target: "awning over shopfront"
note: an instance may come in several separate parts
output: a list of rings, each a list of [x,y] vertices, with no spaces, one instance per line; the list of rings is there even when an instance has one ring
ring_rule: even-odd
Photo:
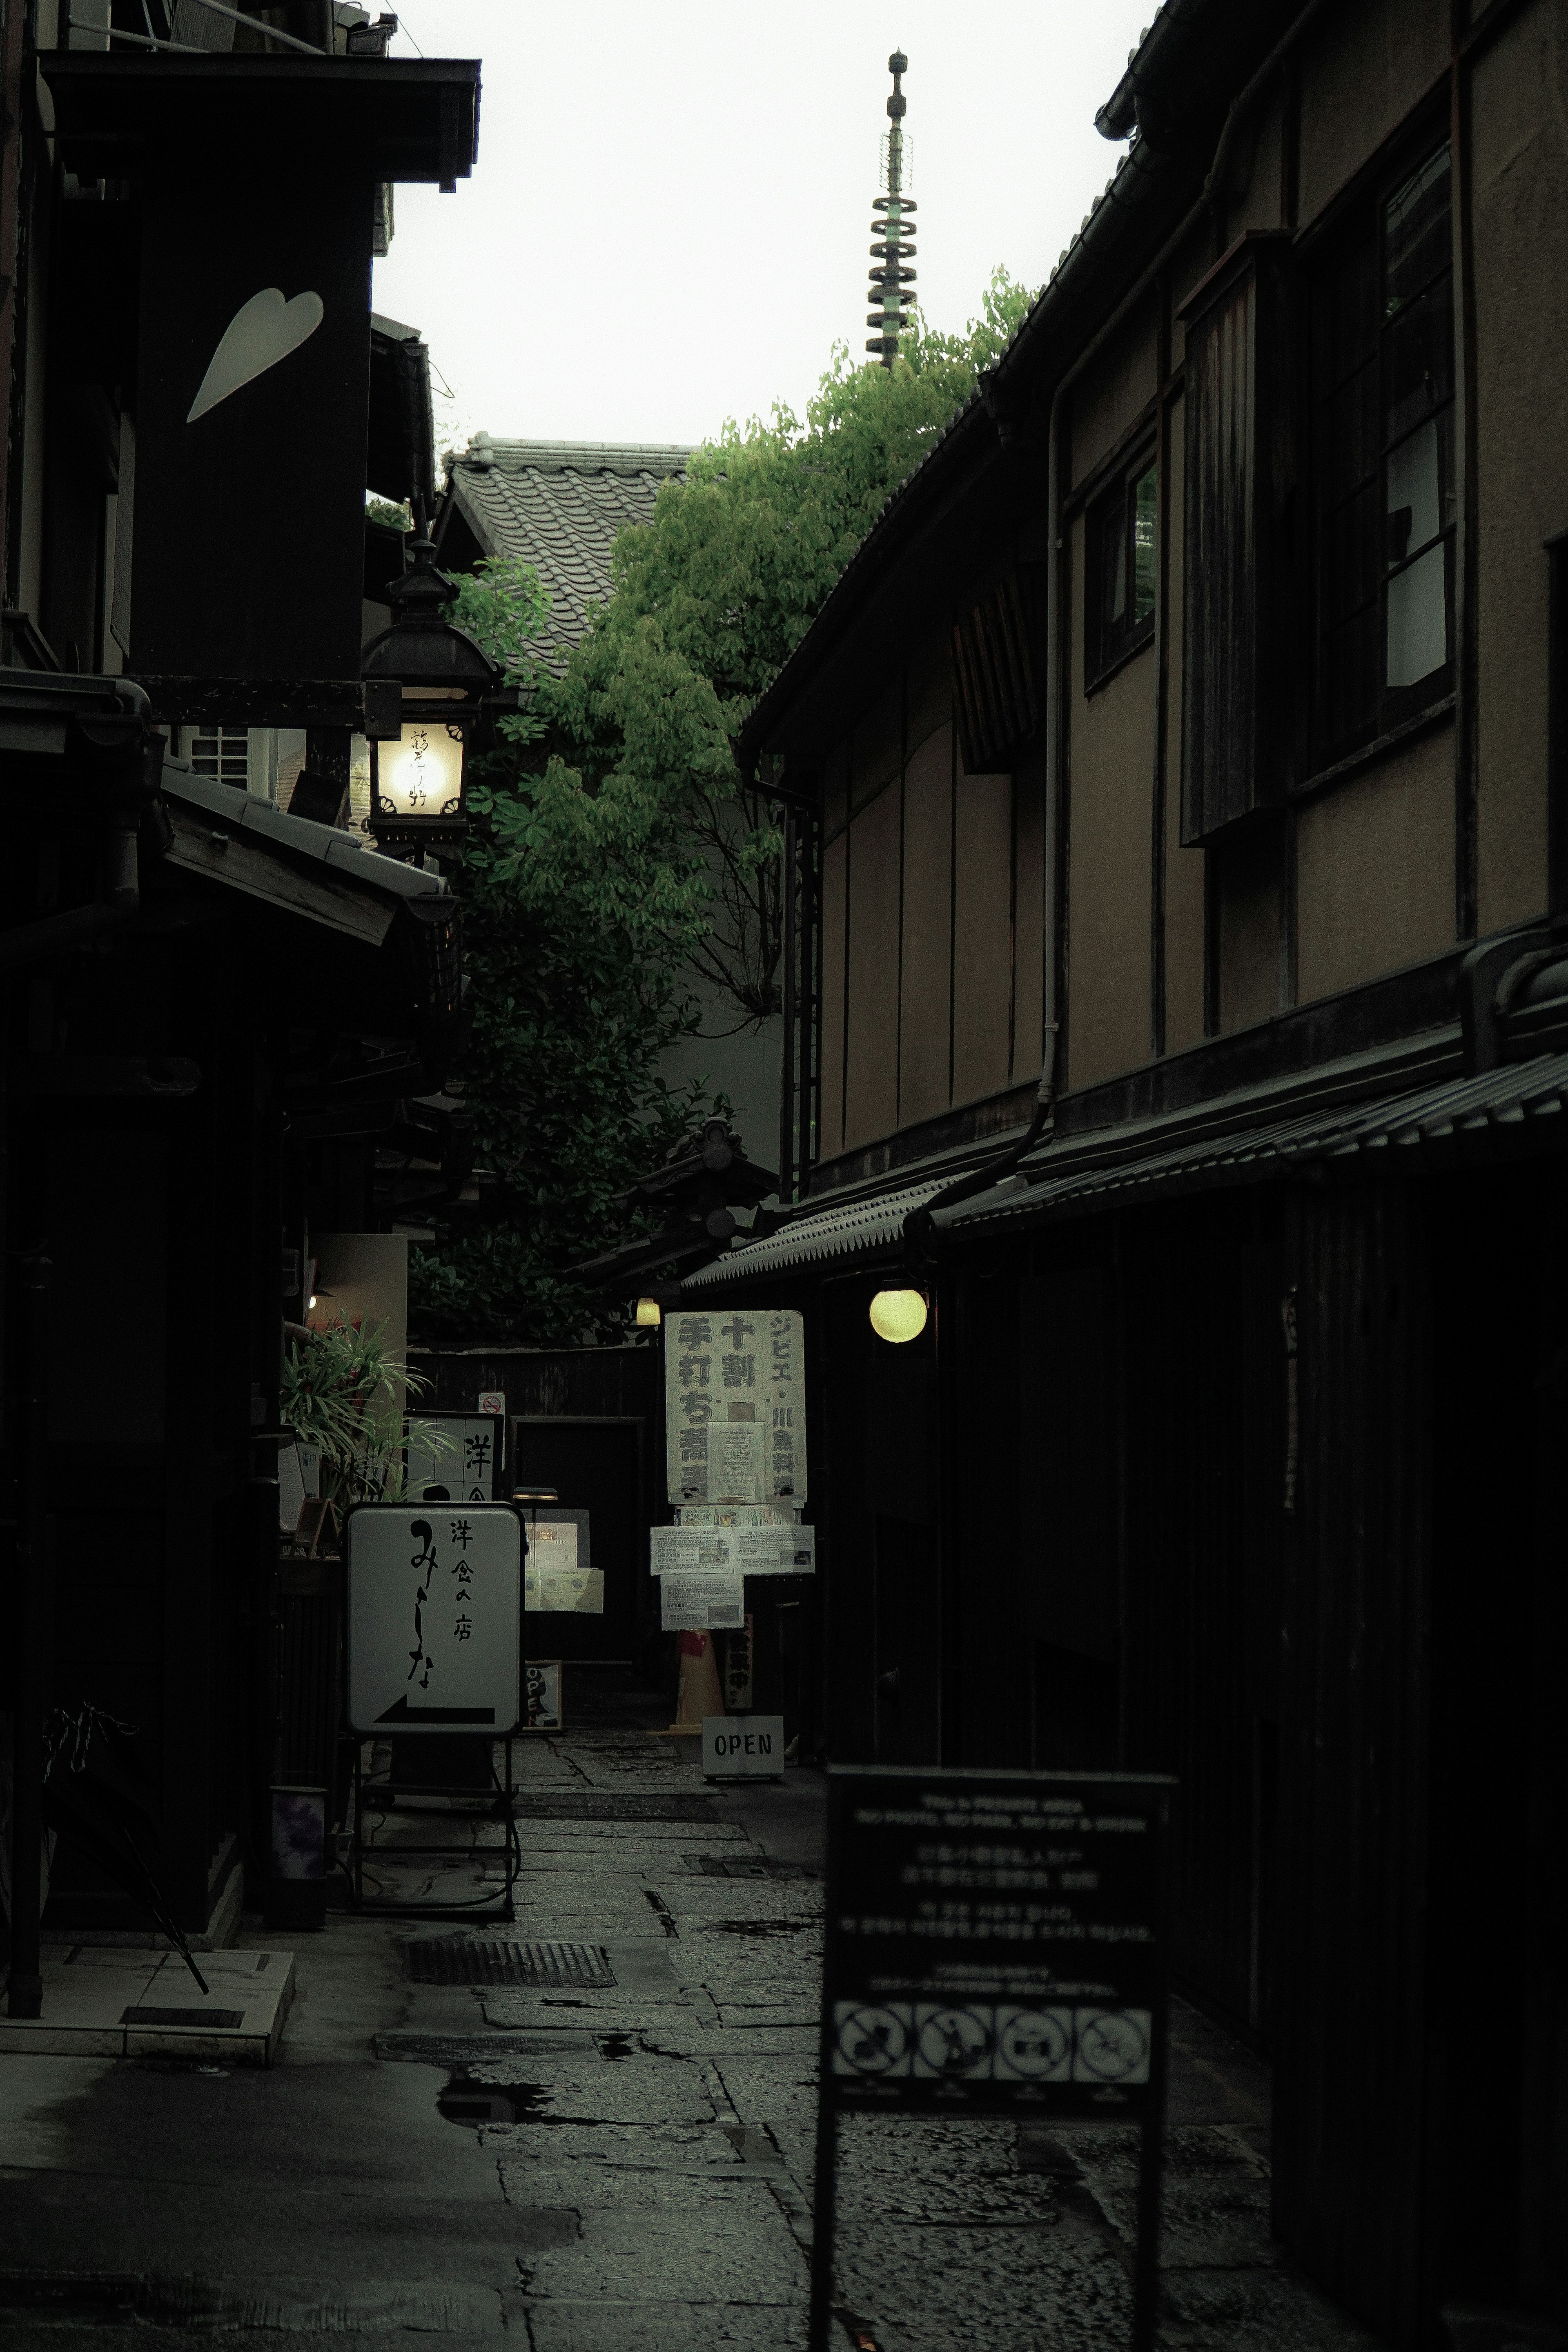
[[[1291,1118],[1268,1119],[1256,1095],[1206,1107],[1203,1137],[1192,1137],[1193,1113],[1150,1123],[1140,1139],[1125,1133],[1078,1136],[1047,1147],[1000,1184],[934,1213],[934,1234],[958,1244],[1081,1213],[1227,1185],[1290,1179],[1307,1170],[1363,1173],[1435,1171],[1481,1156],[1531,1154],[1568,1148],[1568,1055],[1567,1052],[1538,1056],[1474,1076],[1450,1076],[1426,1087],[1317,1107]],[[944,1169],[941,1174],[810,1210],[763,1241],[740,1247],[686,1278],[683,1290],[696,1292],[806,1268],[875,1266],[900,1259],[907,1217],[933,1200],[957,1171]]]
[[[935,1225],[956,1235],[982,1227],[1039,1222],[1063,1211],[1173,1194],[1181,1191],[1289,1177],[1305,1169],[1339,1165],[1363,1173],[1411,1172],[1449,1165],[1477,1149],[1563,1148],[1568,1139],[1568,1054],[1558,1054],[1355,1107],[1245,1129],[1109,1167],[1051,1177],[1048,1152],[1027,1184],[1009,1189],[1004,1200],[982,1195],[936,1213]]]
[[[175,835],[163,862],[375,947],[384,943],[402,908],[450,898],[443,879],[362,846],[363,836],[289,814],[245,790],[196,775],[182,763],[164,763],[161,790]]]

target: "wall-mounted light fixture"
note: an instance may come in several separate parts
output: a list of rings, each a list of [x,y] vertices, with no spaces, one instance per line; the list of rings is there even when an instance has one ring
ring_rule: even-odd
[[[883,1339],[895,1344],[905,1343],[917,1338],[925,1328],[928,1318],[928,1303],[923,1294],[914,1289],[880,1290],[870,1302],[869,1318],[874,1331]]]
[[[365,647],[363,661],[365,733],[371,744],[371,829],[379,847],[404,857],[460,844],[466,829],[465,787],[468,741],[483,701],[495,698],[501,676],[471,637],[443,617],[455,585],[437,566],[433,541],[423,530],[410,541],[411,566],[386,592],[395,613],[393,625]]]
[[[661,1322],[661,1310],[658,1301],[650,1296],[645,1296],[638,1298],[636,1308],[635,1320],[637,1326],[642,1328],[658,1328]]]

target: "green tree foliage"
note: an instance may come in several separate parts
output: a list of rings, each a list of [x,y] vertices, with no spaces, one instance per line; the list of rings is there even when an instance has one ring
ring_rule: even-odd
[[[672,1092],[656,1076],[662,1051],[695,1026],[692,972],[728,990],[743,1021],[771,1013],[778,956],[776,811],[737,772],[733,745],[745,716],[793,651],[891,491],[917,465],[1021,320],[1029,297],[998,269],[964,335],[913,332],[892,369],[855,365],[838,346],[803,420],[777,404],[768,423],[732,424],[693,457],[687,480],[661,486],[650,524],[623,530],[613,553],[612,593],[559,677],[541,669],[534,654],[549,621],[538,581],[527,567],[497,561],[461,583],[453,615],[535,695],[526,717],[501,721],[502,744],[483,761],[462,880],[474,1023],[466,1081],[482,1163],[501,1178],[479,1231],[446,1220],[436,1243],[414,1255],[414,1306],[424,1335],[558,1343],[624,1333],[624,1301],[587,1294],[568,1269],[627,1233],[614,1197],[712,1110],[701,1087]]]

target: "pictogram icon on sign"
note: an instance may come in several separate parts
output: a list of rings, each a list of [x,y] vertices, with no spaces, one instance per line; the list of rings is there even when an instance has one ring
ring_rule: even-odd
[[[1077,2078],[1109,2083],[1141,2083],[1148,2081],[1151,2042],[1151,2015],[1147,2011],[1079,2011],[1078,2018]]]
[[[994,2042],[992,2025],[994,2012],[989,2010],[939,2008],[929,2011],[921,2021],[918,2042],[919,2071],[950,2077],[969,2075],[988,2064]]]
[[[997,2043],[1004,2078],[1008,2074],[1020,2079],[1039,2081],[1067,2079],[1072,2046],[1072,2014],[1068,2011],[1023,2009],[1009,2014],[1000,2011]]]
[[[837,2042],[834,2071],[866,2075],[880,2075],[903,2067],[909,2053],[910,2029],[907,2011],[902,2015],[891,2008],[839,2003],[836,2013]]]

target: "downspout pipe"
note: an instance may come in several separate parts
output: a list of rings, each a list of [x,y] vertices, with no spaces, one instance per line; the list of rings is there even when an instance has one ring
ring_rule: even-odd
[[[1063,566],[1060,463],[1062,407],[1066,396],[1217,199],[1219,179],[1239,123],[1327,0],[1309,0],[1309,5],[1229,105],[1202,192],[1116,308],[1093,335],[1053,389],[1047,431],[1047,546],[1049,552],[1047,625],[1047,649],[1046,815],[1044,873],[1045,1011],[1042,1067],[1034,1113],[1023,1137],[949,1185],[907,1216],[903,1228],[903,1250],[911,1265],[934,1264],[937,1243],[934,1215],[1005,1181],[1037,1147],[1054,1113],[1058,1039],[1062,1016],[1056,955],[1065,672],[1062,601]]]

